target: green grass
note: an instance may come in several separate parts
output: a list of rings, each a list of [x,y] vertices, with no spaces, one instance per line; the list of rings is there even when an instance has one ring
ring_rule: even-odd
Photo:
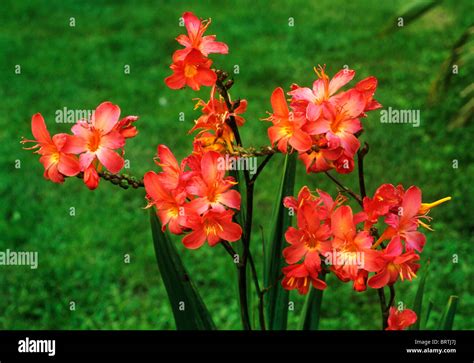
[[[366,159],[366,176],[369,194],[384,182],[421,186],[425,202],[451,195],[454,200],[432,211],[434,231],[429,233],[422,261],[431,260],[431,270],[425,292],[435,303],[429,328],[434,328],[451,293],[461,296],[454,329],[472,329],[474,320],[473,215],[474,194],[471,186],[473,174],[472,124],[448,132],[447,123],[460,104],[455,86],[441,103],[431,108],[425,103],[430,86],[453,43],[473,20],[473,6],[470,0],[447,2],[410,26],[382,39],[376,36],[404,2],[354,1],[276,1],[272,5],[255,1],[189,3],[90,1],[6,1],[2,2],[0,41],[1,104],[0,113],[0,196],[0,249],[39,251],[39,269],[31,270],[26,267],[0,267],[0,329],[171,329],[175,326],[155,260],[143,190],[122,190],[104,181],[94,193],[87,190],[80,180],[74,178],[59,186],[44,180],[37,156],[21,149],[20,136],[30,137],[31,114],[42,112],[52,133],[69,131],[69,125],[54,123],[55,109],[93,109],[105,99],[120,105],[123,114],[139,114],[139,136],[127,142],[126,157],[131,163],[130,173],[138,176],[156,168],[152,159],[160,142],[169,145],[180,159],[190,152],[192,136],[186,134],[198,112],[193,110],[195,96],[207,98],[208,88],[200,92],[167,90],[163,80],[170,72],[171,53],[179,46],[173,39],[184,30],[178,26],[178,17],[188,9],[201,17],[213,17],[210,32],[229,45],[231,54],[213,56],[216,67],[229,70],[239,67],[231,94],[249,100],[246,123],[241,132],[245,145],[268,145],[265,118],[271,92],[278,86],[288,87],[292,82],[309,86],[314,79],[313,65],[326,64],[330,75],[346,65],[356,70],[358,80],[372,74],[380,80],[376,98],[386,107],[421,110],[421,126],[381,124],[377,111],[364,120],[364,140],[370,142],[370,152]],[[222,248],[204,247],[197,251],[185,250],[176,239],[185,263],[220,329],[240,329],[235,274],[229,257]],[[378,299],[374,291],[358,294],[331,276],[324,294],[321,329],[378,329],[380,324]],[[275,156],[256,184],[255,225],[267,228],[283,158]],[[337,191],[322,175],[306,175],[300,163],[296,185]],[[418,282],[397,284],[397,300],[411,305]],[[296,311],[289,313],[290,327],[295,329],[304,299],[292,293]],[[252,246],[256,257],[261,256],[261,237],[256,226]],[[356,175],[340,177],[347,185],[356,188]],[[466,81],[470,76],[461,65],[459,79]],[[124,264],[124,254],[131,254],[131,264]],[[131,74],[123,74],[125,64],[131,65]],[[21,75],[14,74],[14,65],[21,65]],[[185,113],[186,122],[178,121],[180,111]],[[452,169],[453,158],[459,161],[459,169]],[[293,17],[296,26],[288,27],[288,18]],[[69,27],[70,18],[75,17],[76,27]],[[451,263],[454,253],[460,258],[457,264]],[[69,310],[70,301],[75,301],[76,311]],[[21,169],[14,169],[16,159],[21,161]],[[77,212],[73,218],[68,212],[72,206]]]

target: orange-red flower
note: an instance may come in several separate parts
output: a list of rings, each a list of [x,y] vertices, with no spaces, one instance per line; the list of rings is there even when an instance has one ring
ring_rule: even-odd
[[[383,266],[377,273],[368,280],[369,286],[373,288],[380,288],[388,285],[392,285],[399,279],[404,280],[406,279],[411,280],[416,277],[416,273],[420,266],[417,262],[421,257],[412,250],[404,253],[403,252],[403,248],[399,236],[394,236],[390,242],[380,255]]]
[[[35,140],[22,140],[21,143],[33,142],[37,144],[27,149],[37,149],[35,152],[41,155],[40,160],[44,167],[44,177],[56,183],[62,183],[64,180],[64,176],[76,176],[81,170],[77,157],[67,151],[68,146],[71,142],[72,137],[64,133],[55,135],[51,138],[41,114],[38,113],[32,116],[32,132]]]
[[[154,205],[157,210],[157,214],[162,224],[162,228],[164,231],[168,224],[171,233],[176,234],[181,234],[183,231],[183,225],[186,219],[186,214],[184,210],[184,206],[186,198],[186,193],[177,189],[169,189],[165,187],[165,183],[166,178],[160,178],[160,174],[151,171],[144,174],[144,181],[145,189],[147,193],[147,197],[149,201],[148,206]]]
[[[202,107],[202,114],[195,122],[195,126],[188,132],[190,133],[196,130],[201,130],[195,139],[201,142],[201,146],[205,145],[206,150],[224,151],[227,147],[229,150],[234,139],[234,135],[232,130],[228,123],[230,116],[234,119],[236,126],[241,126],[245,123],[245,119],[241,115],[246,111],[247,105],[247,100],[240,100],[238,107],[233,112],[229,112],[227,105],[222,96],[215,98],[216,89],[215,85],[211,90],[210,98],[208,102],[199,99],[194,109]],[[214,144],[219,144],[217,148]],[[222,149],[222,145],[226,146]]]
[[[202,156],[200,169],[200,173],[191,178],[186,187],[188,194],[196,196],[196,199],[191,201],[190,206],[195,211],[200,214],[212,208],[215,211],[224,211],[226,206],[227,207],[239,210],[241,201],[240,194],[235,190],[231,188],[237,184],[233,177],[225,177],[225,168],[219,168],[219,163],[220,153],[209,151]]]
[[[286,232],[285,237],[290,246],[283,249],[283,255],[288,264],[293,264],[299,262],[303,257],[306,267],[310,270],[315,270],[319,271],[321,268],[321,261],[319,255],[331,251],[331,243],[329,239],[331,235],[331,230],[327,224],[321,224],[319,217],[320,213],[319,210],[309,203],[305,203],[297,211],[298,229],[290,226]]]
[[[217,76],[214,71],[210,69],[213,61],[205,57],[196,49],[192,49],[186,56],[184,59],[175,62],[169,67],[173,70],[173,74],[165,79],[165,82],[168,87],[172,89],[180,89],[187,85],[194,90],[199,90],[202,85],[206,86],[210,86],[214,85],[217,79]]]
[[[417,321],[417,317],[415,312],[409,309],[398,310],[394,307],[390,307],[389,315],[388,320],[388,327],[384,330],[403,330],[412,325]]]
[[[352,210],[349,206],[341,206],[332,214],[331,223],[331,227],[334,238],[331,245],[334,249],[334,253],[337,253],[341,264],[333,264],[332,268],[338,273],[352,280],[357,280],[360,269],[373,272],[380,270],[381,264],[380,253],[372,249],[373,238],[367,231],[357,231]]]
[[[288,265],[282,269],[284,276],[281,283],[283,287],[287,290],[292,290],[297,289],[299,294],[307,294],[311,285],[315,288],[320,290],[324,290],[327,286],[325,282],[319,278],[319,271],[309,270],[305,264],[295,264],[293,265]]]
[[[402,198],[403,192],[400,188],[397,188],[391,184],[382,184],[376,191],[373,198],[365,197],[363,200],[363,206],[365,214],[365,228],[367,229],[376,223],[381,216],[387,215],[390,210],[400,205]]]
[[[312,145],[311,137],[305,132],[302,129],[306,122],[305,118],[301,115],[293,114],[295,113],[289,111],[283,89],[279,87],[274,90],[271,97],[271,101],[273,112],[267,120],[272,122],[274,125],[268,128],[268,136],[272,144],[273,145],[277,144],[278,148],[282,153],[286,153],[288,150],[288,145],[300,152],[304,152],[310,149]]]
[[[188,217],[185,222],[186,226],[192,231],[183,238],[183,244],[190,249],[195,249],[200,247],[207,241],[210,246],[214,246],[222,240],[232,242],[239,240],[242,234],[242,230],[239,224],[232,221],[232,219],[234,212],[230,210],[218,211],[211,209],[206,212],[202,215],[195,214]]]

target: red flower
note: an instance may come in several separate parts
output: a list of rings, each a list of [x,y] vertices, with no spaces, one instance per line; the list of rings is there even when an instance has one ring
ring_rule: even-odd
[[[186,227],[190,228],[192,231],[183,238],[183,244],[190,249],[196,249],[202,246],[206,240],[211,247],[214,246],[222,240],[232,242],[239,240],[242,234],[242,230],[239,224],[232,221],[232,219],[234,212],[230,210],[218,211],[211,209],[206,212],[201,216],[197,214],[192,215],[187,218],[185,222]]]
[[[363,200],[363,206],[365,214],[366,219],[365,224],[366,229],[370,228],[373,224],[377,223],[379,217],[387,215],[390,210],[397,206],[401,203],[403,191],[394,187],[392,184],[382,184],[376,191],[373,198],[365,197]]]
[[[417,317],[415,312],[409,309],[399,310],[394,307],[390,307],[390,310],[388,320],[388,327],[384,330],[403,330],[412,325],[417,321]]]
[[[327,286],[325,282],[319,278],[318,273],[321,271],[314,271],[308,270],[305,264],[295,264],[287,266],[282,269],[284,276],[281,283],[284,289],[288,290],[292,290],[297,289],[300,295],[307,294],[310,287],[311,283],[315,289],[324,290]]]
[[[381,108],[383,106],[373,98],[377,85],[377,80],[374,76],[370,76],[363,80],[362,80],[356,84],[355,89],[362,94],[365,100],[366,105],[363,111],[369,111]]]
[[[175,61],[170,67],[173,71],[173,74],[165,79],[165,82],[168,87],[172,89],[179,89],[187,85],[194,90],[199,90],[202,85],[207,86],[211,86],[215,84],[217,77],[214,71],[210,69],[213,61],[205,57],[196,49],[192,49],[186,56],[184,59]]]
[[[343,150],[341,147],[335,147],[330,143],[328,141],[324,135],[313,135],[312,138],[313,142],[313,146],[311,150],[307,152],[300,153],[299,157],[305,165],[307,172],[324,172],[336,167],[336,163],[340,158],[342,156]]]
[[[199,51],[206,57],[212,53],[228,54],[228,46],[224,43],[215,41],[216,35],[203,36],[203,35],[207,28],[211,23],[211,19],[201,21],[191,12],[185,12],[183,15],[183,19],[189,35],[180,35],[175,39],[186,48],[184,49],[176,51],[173,57],[173,63],[184,59],[193,48]]]
[[[399,237],[395,236],[381,253],[381,259],[383,266],[378,272],[367,281],[370,287],[378,289],[387,285],[393,285],[398,280],[399,276],[401,280],[407,279],[411,281],[416,275],[416,273],[420,266],[417,262],[420,258],[414,251],[410,251],[403,253],[403,247]]]
[[[38,113],[32,116],[32,132],[35,140],[22,140],[21,143],[33,142],[38,144],[26,149],[37,149],[35,152],[41,155],[40,160],[44,167],[44,177],[56,183],[62,183],[64,180],[64,176],[76,176],[81,170],[77,157],[68,152],[68,147],[73,138],[69,135],[65,134],[57,134],[51,137],[46,127],[42,114]]]

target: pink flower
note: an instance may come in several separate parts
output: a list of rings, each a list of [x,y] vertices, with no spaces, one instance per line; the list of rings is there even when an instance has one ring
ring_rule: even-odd
[[[363,128],[358,117],[364,112],[365,101],[360,92],[354,91],[348,91],[343,94],[343,96],[338,98],[337,103],[330,103],[326,106],[322,117],[313,123],[309,132],[312,134],[324,134],[327,139],[334,147],[341,146],[351,158],[358,150],[360,143],[355,134]]]
[[[173,62],[183,61],[192,49],[196,49],[206,57],[212,53],[228,54],[228,46],[224,43],[215,41],[216,37],[215,35],[203,36],[203,35],[207,28],[211,23],[211,19],[201,21],[191,12],[184,12],[183,17],[184,23],[188,32],[188,35],[180,35],[175,39],[186,48],[184,49],[176,51],[173,56]]]
[[[420,223],[420,217],[419,212],[422,202],[421,195],[421,191],[418,187],[412,186],[403,194],[402,203],[397,213],[390,213],[385,219],[385,223],[389,225],[389,227],[384,233],[384,237],[400,236],[405,242],[406,250],[415,250],[421,253],[426,241],[426,236],[417,230]]]
[[[116,150],[124,147],[125,143],[125,138],[118,129],[120,112],[120,107],[109,102],[104,102],[96,108],[90,123],[84,121],[80,121],[72,127],[72,131],[75,136],[74,141],[68,145],[67,150],[72,153],[80,154],[79,159],[82,170],[90,173],[91,179],[87,178],[83,180],[90,189],[97,187],[97,183],[88,183],[88,180],[98,180],[94,172],[90,167],[96,160],[107,168],[112,173],[117,173],[122,169],[124,162],[123,157],[116,153]]]
[[[190,202],[190,207],[200,214],[211,208],[216,211],[224,211],[226,207],[240,210],[241,197],[238,191],[230,189],[237,184],[233,177],[225,177],[225,167],[219,165],[219,158],[222,158],[218,152],[211,151],[204,153],[201,160],[200,173],[191,178],[186,187],[187,192],[191,195],[197,196],[197,198]]]
[[[348,83],[353,79],[355,72],[352,70],[345,69],[340,71],[334,76],[332,80],[326,75],[323,67],[319,66],[319,69],[314,68],[318,78],[313,84],[312,89],[304,87],[295,86],[293,90],[289,93],[292,97],[291,106],[304,112],[308,120],[313,121],[317,120],[323,113],[323,112],[330,103],[332,96],[342,87]]]
[[[371,249],[373,241],[373,237],[368,232],[364,231],[357,232],[352,209],[348,206],[341,206],[332,214],[331,223],[331,227],[334,238],[332,245],[335,250],[341,256],[341,260],[345,263],[341,265],[333,264],[333,268],[351,280],[357,280],[359,270],[363,270],[375,272],[379,270],[381,265],[380,256],[379,252]],[[363,254],[363,265],[359,265],[354,262],[362,261]],[[354,263],[347,263],[343,261],[352,262]]]

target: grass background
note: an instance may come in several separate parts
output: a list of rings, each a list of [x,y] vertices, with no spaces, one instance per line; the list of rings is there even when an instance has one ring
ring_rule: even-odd
[[[265,118],[271,92],[277,86],[288,88],[292,82],[310,86],[315,77],[312,66],[325,63],[331,75],[346,65],[355,70],[357,80],[373,74],[380,80],[376,98],[386,107],[421,110],[421,125],[417,129],[408,124],[381,124],[377,111],[363,121],[365,131],[362,139],[370,143],[371,150],[365,161],[369,195],[382,183],[420,185],[425,202],[452,195],[453,201],[432,211],[435,232],[427,232],[428,241],[421,260],[432,264],[425,295],[435,303],[429,328],[433,328],[451,293],[461,297],[454,326],[457,330],[474,328],[473,261],[472,123],[449,131],[446,124],[460,105],[456,83],[441,102],[433,107],[426,106],[427,94],[439,68],[448,55],[452,44],[473,20],[472,1],[447,1],[413,24],[383,38],[376,35],[403,7],[404,1],[276,1],[271,3],[252,1],[223,2],[83,1],[5,1],[0,10],[0,100],[0,196],[0,249],[39,251],[39,268],[0,266],[0,329],[172,329],[175,325],[155,260],[143,190],[122,190],[104,181],[93,193],[75,178],[60,186],[44,180],[37,156],[21,149],[20,136],[30,137],[31,114],[42,112],[52,133],[69,131],[69,125],[54,123],[56,109],[92,109],[106,99],[120,105],[123,115],[138,114],[139,136],[127,142],[126,157],[131,163],[130,173],[138,176],[155,167],[152,159],[159,143],[168,144],[180,159],[190,152],[192,136],[186,134],[197,114],[193,109],[193,97],[207,98],[208,88],[197,94],[191,90],[173,91],[166,88],[163,79],[168,75],[172,52],[179,47],[174,38],[184,30],[177,25],[181,13],[191,10],[201,17],[213,17],[210,32],[230,46],[229,56],[214,55],[215,66],[232,71],[235,65],[240,66],[231,95],[248,99],[247,122],[241,131],[245,145],[268,145]],[[240,329],[235,277],[229,256],[220,247],[186,251],[177,240],[185,263],[220,329]],[[380,324],[378,299],[374,290],[359,294],[331,276],[323,301],[321,329],[378,329]],[[283,158],[275,157],[257,182],[255,225],[266,228],[277,187]],[[296,185],[325,189],[334,194],[337,190],[321,175],[306,175],[300,163]],[[396,301],[411,305],[418,282],[398,284]],[[289,314],[290,328],[296,328],[303,301],[297,294],[290,295],[296,309]],[[255,232],[252,244],[255,256],[259,256],[262,240]],[[466,83],[473,77],[461,66],[457,81]],[[347,186],[356,187],[355,174],[341,177]],[[21,75],[14,74],[15,65],[21,65]],[[179,122],[179,112],[185,113],[186,122]],[[130,65],[131,74],[124,74],[124,65]],[[132,256],[129,264],[124,263],[124,254]],[[76,303],[76,311],[69,310],[71,300]],[[294,18],[294,27],[287,26],[290,17]],[[454,159],[458,160],[459,168],[451,167]],[[75,27],[69,26],[71,16],[75,19]],[[21,168],[15,169],[15,160],[20,160]],[[68,214],[73,206],[77,215]],[[453,264],[453,254],[460,259]]]

